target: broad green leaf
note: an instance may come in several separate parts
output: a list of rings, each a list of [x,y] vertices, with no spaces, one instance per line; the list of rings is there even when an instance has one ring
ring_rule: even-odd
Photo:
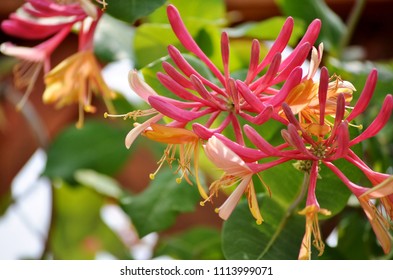
[[[136,30],[134,42],[134,47],[136,68],[144,67],[150,63],[168,54],[167,49],[168,45],[179,45],[176,37],[170,28],[169,24],[146,23],[138,27]]]
[[[99,194],[92,189],[82,186],[77,188],[71,187],[63,182],[56,181],[54,191],[54,214],[55,212],[53,230],[50,241],[51,249],[55,259],[95,259],[97,252],[108,252],[114,256],[121,259],[130,259],[129,251],[116,235],[109,228],[102,220],[100,214],[101,209],[104,204],[105,197]]]
[[[260,173],[261,177],[264,182],[270,189],[272,194],[272,198],[279,203],[284,207],[288,207],[295,199],[299,195],[299,191],[303,180],[303,173],[297,170],[292,166],[293,162],[290,161],[276,166]],[[260,180],[254,180],[254,182],[258,182]]]
[[[156,9],[165,3],[165,0],[151,0],[147,1],[135,0],[106,0],[107,4],[106,12],[112,16],[120,20],[130,23],[134,23],[138,19],[148,15]]]
[[[228,259],[248,260],[251,259],[297,259],[304,231],[305,218],[299,215],[293,215],[287,218],[287,209],[274,199],[267,196],[260,196],[258,200],[260,205],[264,221],[261,225],[257,225],[250,213],[247,201],[243,200],[234,211],[228,220],[224,223],[222,237],[224,256]]]
[[[176,183],[177,174],[173,174],[174,170],[160,170],[159,174],[151,183],[146,190],[139,194],[134,196],[128,196],[121,199],[121,205],[127,215],[130,217],[141,238],[149,233],[159,231],[170,227],[175,221],[178,214],[186,212],[192,212],[200,199],[199,193],[196,186],[191,186],[184,179],[180,184]]]
[[[220,44],[220,36],[221,26],[225,17],[225,6],[222,0],[217,0],[205,2],[192,0],[187,2],[181,1],[170,1],[174,3],[179,11],[188,31],[203,51],[216,63],[221,63]],[[162,7],[148,17],[148,21],[137,28],[135,36],[135,41],[136,67],[141,68],[167,54],[167,49],[168,45],[173,45],[180,49],[181,52],[185,51],[176,37],[172,30],[166,15],[166,7]]]
[[[370,233],[373,234],[369,224],[366,217],[364,213],[351,211],[344,216],[341,220],[338,226],[338,239],[337,250],[342,254],[343,258],[350,259],[368,259],[370,256],[370,241],[373,241],[370,237]],[[375,240],[375,235],[371,237]]]
[[[182,52],[188,52],[181,44],[171,28],[169,24],[146,23],[138,27],[136,30],[134,42],[136,64],[136,68],[141,68],[167,55],[168,55],[168,46],[173,45]],[[221,65],[220,40],[220,29],[216,26],[208,23],[204,23],[196,19],[191,19],[187,22],[186,26],[191,35],[202,50],[209,56],[212,61],[218,65]]]
[[[97,55],[101,60],[109,62],[117,60],[126,59],[131,59],[133,56],[131,45],[133,40],[134,32],[134,28],[108,15],[104,14],[100,20],[94,37],[94,50]]]
[[[192,259],[202,260],[223,259],[223,255],[221,251],[221,233],[216,229],[204,227],[197,227],[175,235],[162,239],[155,254],[158,256],[167,255],[175,259],[188,260],[194,260]]]
[[[86,121],[83,129],[78,129],[73,125],[61,132],[51,144],[48,150],[48,156],[46,166],[43,175],[52,178],[62,178],[69,182],[74,182],[74,172],[79,169],[92,169],[98,172],[109,175],[113,174],[120,169],[128,157],[129,152],[123,145],[125,136],[127,131],[106,123],[95,121]]]
[[[225,1],[221,0],[199,1],[201,0],[190,0],[186,1],[182,0],[169,0],[168,3],[174,5],[178,9],[183,20],[187,20],[189,18],[197,18],[201,21],[209,21],[218,23],[222,23],[225,19],[226,15]],[[150,14],[148,18],[150,22],[157,22],[164,23],[168,22],[167,17],[166,11],[166,7],[164,6],[155,11],[154,13]]]
[[[243,217],[235,211],[230,218],[225,224],[223,231],[224,236],[223,247],[224,253],[227,258],[235,259],[239,258],[244,259],[252,258],[265,259],[290,259],[297,258],[297,254],[300,247],[301,237],[304,232],[305,217],[298,214],[298,211],[302,209],[305,205],[306,189],[302,193],[301,189],[303,173],[295,169],[292,165],[293,162],[288,162],[262,172],[260,174],[265,184],[270,188],[272,195],[269,197],[265,195],[261,200],[260,205],[262,215],[265,221],[261,226],[256,225],[254,220],[249,212],[248,206],[246,202],[241,202],[237,208],[243,209],[238,211],[242,213]],[[321,177],[317,182],[317,189],[316,194],[321,208],[326,208],[332,212],[332,216],[319,216],[321,225],[324,219],[330,218],[338,213],[346,206],[350,193],[342,182],[329,170],[322,168],[320,173]],[[289,239],[292,242],[298,241],[293,252],[288,249],[290,245],[286,243]],[[346,174],[349,169],[348,164],[339,162],[339,166]],[[258,180],[254,180],[257,187],[259,193],[262,187]],[[359,176],[359,172],[355,170],[349,178]],[[238,239],[242,239],[233,244],[229,241]],[[280,240],[285,240],[281,246]],[[232,236],[231,231],[235,231]],[[249,241],[242,240],[247,238]]]
[[[279,6],[285,15],[300,18],[304,20],[307,24],[318,17],[322,22],[322,26],[319,38],[319,41],[323,42],[326,49],[334,52],[339,48],[340,42],[343,36],[346,31],[346,26],[339,17],[339,16],[332,11],[323,0],[276,0]]]
[[[320,177],[317,181],[316,195],[321,208],[328,209],[332,214],[329,216],[320,215],[319,217],[321,220],[325,219],[329,219],[343,210],[347,203],[351,193],[343,182],[331,171],[324,166],[321,166]],[[360,172],[355,168],[348,163],[340,160],[340,170],[344,172],[348,171],[352,178],[357,175],[361,176]]]
[[[97,172],[93,170],[84,169],[82,170],[77,170],[75,173],[75,178],[77,182],[85,186],[90,187],[97,191],[99,193],[105,196],[111,197],[117,199],[123,194],[122,188],[121,187],[116,180],[111,177]]]

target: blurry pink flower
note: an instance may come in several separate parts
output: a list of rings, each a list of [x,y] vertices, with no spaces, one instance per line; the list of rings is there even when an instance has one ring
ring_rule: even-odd
[[[59,107],[75,102],[79,102],[79,121],[77,126],[81,127],[83,123],[83,111],[93,112],[94,108],[91,104],[91,93],[98,90],[102,90],[102,94],[109,110],[114,111],[109,100],[113,94],[102,79],[99,66],[92,52],[93,48],[93,37],[98,21],[102,15],[102,11],[89,0],[26,0],[25,4],[15,13],[10,15],[9,19],[2,22],[1,27],[8,34],[27,39],[47,39],[38,45],[31,48],[15,46],[11,43],[5,43],[1,45],[1,50],[4,54],[16,57],[21,60],[14,68],[15,78],[15,86],[20,87],[26,87],[26,92],[18,107],[23,106],[37,81],[40,71],[44,69],[46,88],[43,97],[45,103],[57,102]],[[79,52],[68,58],[51,70],[50,57],[53,52],[61,43],[71,31],[75,23],[80,23],[79,34]],[[106,7],[106,1],[96,1]]]
[[[12,13],[7,20],[4,20],[1,24],[2,30],[6,33],[13,36],[26,39],[44,39],[59,32],[63,29],[77,22],[83,21],[88,16],[89,16],[81,5],[80,1],[66,1],[44,0],[26,0],[26,2],[16,13]],[[95,9],[94,18],[97,17],[96,7],[91,3],[89,4],[93,6],[87,10]],[[84,0],[83,3],[89,2],[89,0]]]
[[[3,54],[14,57],[19,59],[19,62],[15,65],[13,70],[14,76],[14,81],[17,88],[26,88],[26,90],[23,99],[18,103],[18,108],[22,107],[28,98],[34,87],[41,71],[43,69],[45,74],[49,72],[51,68],[50,57],[52,53],[66,36],[70,33],[71,25],[66,28],[64,28],[58,33],[49,39],[34,47],[24,47],[16,46],[9,42],[4,43],[0,45],[0,50]]]

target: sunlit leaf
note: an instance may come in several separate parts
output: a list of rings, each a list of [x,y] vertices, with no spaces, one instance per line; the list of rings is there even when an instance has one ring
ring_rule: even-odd
[[[300,18],[304,20],[308,24],[313,20],[317,18],[321,19],[322,23],[322,26],[319,38],[319,41],[324,43],[325,48],[334,52],[339,47],[341,39],[346,31],[346,27],[338,15],[333,12],[323,0],[275,0],[285,15]]]
[[[163,24],[147,23],[138,27],[135,34],[134,44],[135,58],[136,68],[140,68],[145,66],[162,57],[168,55],[167,49],[168,45],[172,44],[178,46],[179,44],[173,32],[168,24]]]
[[[226,16],[225,1],[221,0],[211,0],[207,1],[193,0],[183,1],[185,0],[169,0],[168,3],[175,5],[179,11],[183,19],[187,20],[187,18],[197,18],[201,21],[209,21],[219,23],[223,21]],[[165,23],[167,22],[166,7],[164,6],[157,10],[148,17],[150,22]]]
[[[177,175],[173,174],[173,170],[161,170],[155,179],[150,184],[146,190],[139,194],[134,196],[128,196],[121,199],[121,205],[126,214],[130,216],[132,221],[140,236],[143,237],[149,233],[162,230],[168,228],[175,222],[177,216],[181,213],[194,211],[197,204],[200,199],[200,196],[196,186],[191,186],[184,179],[179,185],[175,180]]]
[[[235,27],[229,30],[229,34],[235,37],[243,37],[254,38],[262,40],[275,40],[280,32],[286,18],[282,17],[272,17],[265,20],[258,22],[248,22],[244,24]],[[289,43],[289,45],[294,45],[301,37],[304,33],[305,29],[305,25],[303,21],[299,20],[296,20]]]

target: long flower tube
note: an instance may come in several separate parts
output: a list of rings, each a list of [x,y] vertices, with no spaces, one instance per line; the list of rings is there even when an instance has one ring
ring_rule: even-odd
[[[161,63],[165,72],[156,74],[161,84],[174,94],[176,98],[169,98],[154,91],[148,84],[144,82],[135,70],[129,73],[130,87],[151,107],[146,110],[138,110],[118,116],[135,120],[140,117],[150,117],[141,124],[136,123],[134,128],[128,133],[125,142],[128,149],[138,136],[148,131],[163,118],[170,119],[165,125],[169,131],[173,128],[191,129],[201,140],[207,140],[215,134],[221,134],[227,129],[232,129],[234,133],[234,141],[244,146],[244,134],[240,120],[259,125],[264,123],[272,117],[285,121],[277,115],[278,109],[291,91],[302,79],[302,71],[299,66],[304,62],[319,33],[321,24],[320,20],[315,20],[308,28],[305,35],[286,60],[281,60],[281,53],[287,45],[293,29],[293,18],[288,18],[275,42],[264,59],[260,61],[260,43],[255,39],[252,44],[249,71],[244,81],[236,80],[230,76],[229,67],[229,36],[224,32],[221,37],[221,50],[224,73],[207,57],[189,33],[177,9],[172,5],[168,5],[167,10],[168,19],[175,34],[182,45],[204,63],[218,80],[219,84],[205,77],[194,68],[174,46],[168,46],[168,53],[174,65],[167,62]],[[272,88],[283,82],[281,89]],[[265,69],[267,74],[260,75]],[[107,116],[116,117],[113,115],[107,114]]]
[[[176,36],[184,47],[199,58],[210,70],[221,84],[217,85],[194,69],[174,46],[168,46],[168,52],[178,69],[167,63],[163,63],[164,73],[158,73],[157,77],[162,84],[176,95],[183,102],[183,106],[176,108],[179,101],[158,95],[150,98],[149,102],[154,109],[171,118],[179,125],[185,125],[191,122],[195,131],[202,139],[207,139],[215,133],[221,133],[229,124],[235,130],[236,142],[243,143],[243,134],[238,118],[242,118],[250,122],[260,125],[270,119],[275,107],[280,106],[280,101],[285,99],[289,93],[301,80],[301,70],[299,66],[303,63],[318,35],[320,28],[320,21],[316,20],[310,25],[303,38],[289,57],[281,62],[281,53],[287,45],[293,26],[293,19],[288,17],[276,41],[264,59],[259,63],[259,43],[254,41],[252,47],[249,71],[244,82],[235,80],[230,76],[229,67],[229,36],[224,32],[221,37],[221,50],[224,73],[210,60],[197,44],[188,31],[178,11],[173,5],[169,5],[167,9],[168,19]],[[224,118],[220,127],[213,128],[214,121],[219,119],[220,115]],[[272,86],[285,81],[284,87],[280,90],[273,89]],[[202,124],[199,119],[203,116],[210,116],[207,122]],[[265,75],[256,78],[268,65],[270,65]]]

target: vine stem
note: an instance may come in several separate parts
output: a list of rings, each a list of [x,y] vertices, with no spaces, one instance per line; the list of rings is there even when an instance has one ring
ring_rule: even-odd
[[[338,52],[338,58],[342,58],[344,48],[349,44],[355,30],[357,24],[360,18],[365,6],[367,0],[357,0],[351,12],[347,21],[347,26],[346,31],[341,39],[339,43]]]
[[[293,214],[298,206],[302,201],[306,195],[309,184],[310,176],[309,174],[305,172],[304,175],[302,184],[300,189],[297,195],[294,200],[289,206],[285,214],[279,224],[274,234],[265,248],[263,252],[259,255],[258,259],[261,259],[268,251],[274,243],[280,234],[283,230],[286,224],[289,219]]]

